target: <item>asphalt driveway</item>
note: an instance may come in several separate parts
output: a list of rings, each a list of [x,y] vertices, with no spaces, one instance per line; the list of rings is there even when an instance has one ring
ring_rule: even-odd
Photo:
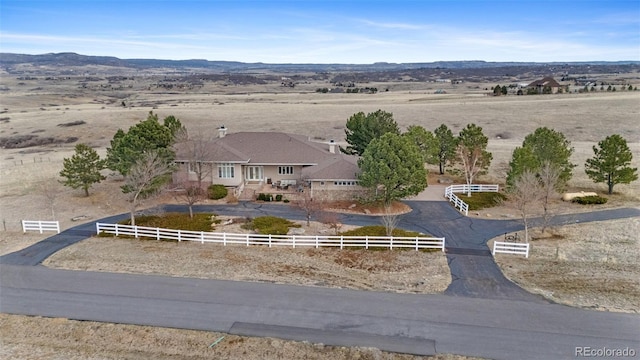
[[[575,358],[576,347],[619,349],[630,348],[640,351],[640,319],[639,315],[608,313],[577,309],[550,303],[540,297],[528,293],[504,278],[489,252],[485,241],[501,234],[522,229],[518,221],[474,219],[462,216],[446,202],[408,201],[414,211],[401,216],[399,227],[446,237],[447,255],[453,281],[444,295],[415,295],[242,282],[205,280],[155,276],[58,270],[37,266],[52,253],[95,234],[95,222],[77,226],[17,252],[0,257],[0,311],[7,313],[216,331],[248,336],[269,336],[347,346],[373,346],[385,350],[423,355],[450,353],[498,359],[552,359]],[[273,204],[241,203],[237,205],[197,206],[196,210],[239,216],[272,215],[303,220],[305,215],[293,207]],[[556,217],[553,223],[560,224],[604,220],[640,216],[639,209],[617,209]],[[377,218],[350,214],[340,216],[343,223],[359,225],[380,224]],[[126,218],[127,213],[99,220],[113,222]],[[185,206],[166,206],[164,211],[186,211]]]

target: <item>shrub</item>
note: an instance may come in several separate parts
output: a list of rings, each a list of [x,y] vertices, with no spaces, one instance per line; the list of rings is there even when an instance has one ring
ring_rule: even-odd
[[[609,199],[599,196],[584,196],[582,197],[578,197],[573,199],[572,202],[577,203],[583,205],[590,205],[605,204],[608,200]]]
[[[155,227],[168,229],[198,231],[212,231],[212,223],[220,221],[212,220],[213,214],[209,213],[194,213],[193,219],[190,218],[188,213],[168,213],[161,215],[152,215],[136,216],[136,225],[139,226]],[[130,224],[130,218],[119,223],[126,225]]]
[[[348,236],[386,236],[386,228],[380,224],[375,226],[365,226],[357,228],[352,230],[346,231],[341,233],[341,235]],[[406,237],[425,236],[429,236],[412,231],[408,231],[401,229],[393,229],[392,235],[398,237]]]
[[[456,194],[460,199],[469,205],[469,210],[478,210],[493,207],[499,205],[502,201],[506,200],[506,196],[504,194],[497,192],[479,192],[477,193],[472,193],[472,197],[467,197],[465,193]]]
[[[259,193],[257,197],[257,201],[264,201],[268,202],[273,201],[273,196],[270,194],[266,193]]]
[[[286,235],[291,227],[300,227],[300,225],[292,222],[286,219],[273,216],[264,216],[260,217],[254,218],[251,222],[244,225],[243,228],[253,230],[261,234]]]
[[[280,202],[278,201],[282,201],[283,197],[283,195],[281,194],[277,194],[275,198],[275,201]]]
[[[224,185],[218,184],[213,184],[208,187],[208,195],[210,199],[216,200],[221,199],[227,196],[228,192],[228,191]]]
[[[290,201],[290,200],[285,198],[283,201],[285,203],[289,203]]]

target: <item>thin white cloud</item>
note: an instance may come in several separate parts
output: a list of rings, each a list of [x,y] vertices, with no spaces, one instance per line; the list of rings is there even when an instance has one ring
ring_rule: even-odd
[[[390,29],[413,30],[423,30],[431,27],[432,26],[414,24],[404,23],[381,22],[364,19],[356,19],[361,23],[368,26],[380,28],[385,29]]]

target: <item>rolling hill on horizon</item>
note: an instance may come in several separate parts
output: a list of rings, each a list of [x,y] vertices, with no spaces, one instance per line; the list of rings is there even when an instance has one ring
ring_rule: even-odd
[[[322,72],[369,72],[426,69],[481,69],[519,67],[550,67],[554,68],[591,66],[613,68],[618,67],[640,67],[640,61],[627,61],[559,62],[546,63],[528,62],[489,62],[481,60],[443,61],[414,63],[392,63],[380,62],[369,64],[332,64],[310,63],[306,64],[288,63],[277,64],[267,63],[248,63],[233,61],[214,61],[202,59],[176,60],[152,59],[124,59],[107,56],[93,56],[67,52],[35,55],[10,53],[0,53],[0,66],[9,73],[19,73],[18,65],[28,64],[41,67],[68,67],[99,66],[119,68],[144,69],[170,69],[174,71],[197,72],[239,72],[262,71],[287,72],[303,71]]]

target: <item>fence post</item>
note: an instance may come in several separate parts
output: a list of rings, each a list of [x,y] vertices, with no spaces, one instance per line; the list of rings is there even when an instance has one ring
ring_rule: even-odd
[[[96,235],[99,235],[100,231],[99,230],[100,226],[99,228],[100,223],[98,222],[96,222]]]
[[[365,235],[365,249],[368,249],[368,235]]]
[[[295,235],[292,235],[293,248],[295,249]]]
[[[340,238],[340,248],[342,251],[343,247],[343,235],[341,235]]]
[[[204,233],[205,232],[201,231],[201,244],[204,244]]]
[[[156,228],[156,236],[158,242],[160,239],[160,228]]]
[[[391,251],[393,248],[393,236],[390,236],[390,242],[389,246],[390,245],[389,247]]]
[[[249,234],[246,234],[246,245],[248,248],[249,244]]]
[[[178,241],[181,242],[181,232],[179,229],[177,233],[178,233]]]
[[[223,235],[223,246],[226,246],[226,232],[224,232]]]
[[[270,233],[268,236],[268,240],[269,248],[273,247],[272,246],[272,236]]]
[[[315,239],[316,243],[315,244],[315,248],[317,249],[319,245],[318,242],[318,236],[316,235]]]
[[[418,251],[419,247],[419,245],[418,240],[419,242],[418,236],[416,236],[416,243],[415,250]]]
[[[117,238],[118,234],[118,225],[116,222],[115,227],[115,235]]]

